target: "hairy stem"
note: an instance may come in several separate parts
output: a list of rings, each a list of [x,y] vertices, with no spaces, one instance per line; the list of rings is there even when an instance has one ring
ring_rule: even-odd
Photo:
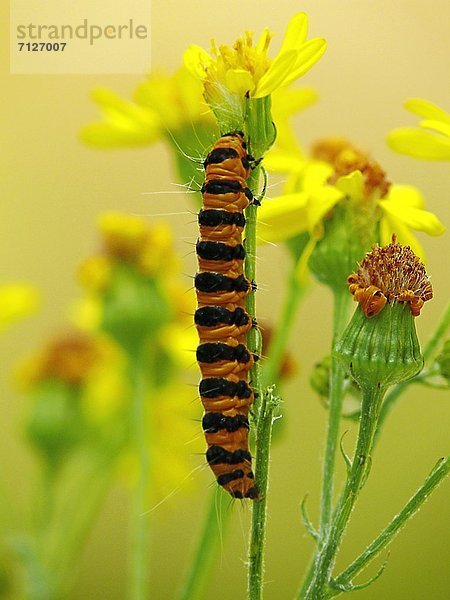
[[[424,483],[411,498],[405,506],[392,520],[389,524],[367,548],[363,553],[359,556],[336,578],[335,583],[339,585],[348,585],[354,577],[364,569],[393,539],[399,531],[405,524],[421,507],[436,487],[440,484],[450,471],[450,458],[442,458],[438,462],[428,476]]]
[[[256,283],[256,239],[257,217],[257,205],[252,204],[246,208],[245,248],[246,252],[245,267],[245,276],[251,283]],[[250,331],[247,338],[247,342],[250,352],[254,352],[257,356],[261,356],[261,347],[262,343],[260,330],[254,326]],[[261,373],[260,362],[256,361],[250,373],[251,384],[256,398],[260,397],[261,391]],[[246,305],[246,309],[252,319],[256,320],[256,294],[254,290],[247,296]],[[258,185],[260,168],[257,166],[251,174],[248,181],[248,185],[254,194]]]
[[[143,353],[141,348],[131,359],[131,378],[133,386],[132,427],[132,433],[139,465],[138,478],[132,501],[132,514],[130,548],[129,600],[146,600],[149,596],[149,515],[147,509],[147,501],[149,488],[150,460],[147,441],[148,434],[146,412],[146,379],[142,362]]]
[[[256,445],[255,476],[258,486],[260,497],[253,505],[249,557],[248,592],[248,600],[261,600],[263,595],[264,555],[266,518],[270,447],[274,411],[278,404],[278,399],[274,395],[274,388],[270,387],[264,393],[261,399],[259,413],[256,436]]]
[[[349,471],[345,487],[341,495],[333,515],[328,535],[325,542],[319,550],[314,566],[314,573],[307,590],[301,597],[310,600],[322,600],[329,596],[329,584],[336,555],[356,501],[370,469],[372,447],[381,404],[385,392],[385,388],[365,389],[363,394],[360,423],[356,447],[351,467]]]
[[[250,374],[251,384],[255,394],[256,451],[255,468],[255,479],[260,495],[260,499],[253,502],[250,541],[248,583],[248,596],[250,600],[261,600],[263,591],[264,553],[268,478],[269,449],[272,426],[272,417],[273,409],[269,405],[268,398],[262,391],[260,361],[257,360]],[[256,247],[257,205],[253,204],[246,209],[246,230],[245,245],[246,249],[245,276],[252,282],[256,282]],[[260,329],[254,328],[249,332],[247,342],[250,350],[260,356],[262,343]],[[256,320],[256,299],[254,291],[247,298],[246,309],[252,318]],[[253,193],[257,190],[259,178],[259,168],[255,168],[249,179],[248,184]]]
[[[321,510],[319,540],[319,548],[325,544],[329,532],[332,508],[335,463],[342,409],[344,374],[344,370],[337,358],[332,355],[331,362],[328,425],[323,471],[321,501]],[[335,292],[334,301],[333,338],[332,349],[347,323],[348,310],[350,297],[346,289],[339,292]],[[313,558],[299,593],[300,598],[304,597],[314,575],[315,560]]]
[[[339,433],[339,428],[342,410],[344,374],[344,368],[332,353],[331,363],[328,429],[323,471],[320,530],[321,539],[325,539],[328,533],[331,517],[335,462]],[[349,295],[346,289],[345,292],[336,292],[334,299],[333,349],[337,340],[342,333],[347,321],[349,301]]]

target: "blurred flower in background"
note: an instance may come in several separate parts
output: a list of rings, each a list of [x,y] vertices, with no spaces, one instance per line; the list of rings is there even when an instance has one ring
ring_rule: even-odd
[[[391,149],[397,152],[420,159],[437,160],[450,160],[450,114],[443,109],[427,100],[413,97],[405,102],[405,108],[411,112],[423,118],[418,127],[404,127],[396,129],[390,132],[387,139],[388,144]]]
[[[184,444],[191,441],[197,432],[192,419],[198,416],[198,405],[191,402],[194,396],[183,378],[187,368],[195,365],[193,358],[197,342],[192,320],[195,304],[194,293],[187,291],[182,279],[181,262],[174,249],[171,228],[163,222],[149,224],[142,218],[110,211],[100,216],[99,225],[101,240],[101,252],[83,261],[78,276],[88,295],[78,306],[76,313],[78,322],[88,329],[105,331],[123,347],[131,372],[133,363],[138,359],[145,379],[149,453],[153,457],[151,463],[153,485],[162,486],[165,491],[179,483],[190,469],[189,453],[185,451]],[[134,471],[132,455],[127,454],[127,470]]]
[[[18,283],[6,284],[0,286],[0,331],[6,330],[10,326],[21,319],[31,315],[38,309],[40,297],[37,289],[30,284]]]
[[[217,135],[217,127],[212,113],[202,97],[202,84],[183,67],[171,75],[153,72],[134,89],[133,100],[125,100],[112,91],[104,88],[93,89],[92,97],[100,109],[103,117],[101,121],[86,125],[81,131],[81,138],[87,145],[101,149],[124,147],[147,147],[159,141],[166,142],[171,150],[180,180],[184,183],[196,183],[200,187],[203,174],[198,172],[197,163]]]
[[[80,445],[92,444],[97,445],[102,442],[101,437],[109,434],[108,429],[112,425],[115,429],[123,418],[129,392],[126,382],[124,357],[116,344],[105,336],[91,335],[77,331],[70,331],[50,340],[41,350],[23,364],[19,371],[18,380],[22,389],[30,395],[33,401],[26,423],[27,435],[31,443],[53,467],[59,467],[70,452]]]

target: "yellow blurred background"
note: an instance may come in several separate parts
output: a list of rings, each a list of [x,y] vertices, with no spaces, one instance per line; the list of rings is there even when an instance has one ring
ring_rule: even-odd
[[[25,400],[11,386],[11,373],[18,360],[66,323],[68,306],[80,294],[74,275],[77,266],[96,246],[96,216],[106,209],[153,217],[166,213],[181,213],[166,217],[176,232],[178,251],[186,257],[183,269],[188,275],[196,270],[190,244],[196,237],[196,225],[186,211],[194,209],[190,196],[174,193],[176,178],[167,150],[161,143],[145,149],[99,151],[84,147],[77,139],[81,126],[99,118],[88,92],[101,84],[128,98],[141,77],[132,75],[10,75],[8,60],[8,5],[2,1],[0,9],[1,38],[2,158],[0,163],[2,198],[0,283],[23,281],[35,283],[42,291],[44,305],[37,316],[19,324],[1,338],[1,422],[0,447],[5,478],[16,504],[26,506],[35,459],[24,445],[20,428]],[[153,0],[151,30],[152,68],[177,69],[184,49],[193,42],[208,48],[210,37],[228,44],[246,28],[259,33],[265,25],[278,34],[273,46],[277,46],[290,16],[302,9],[310,16],[310,36],[323,36],[329,44],[325,56],[301,83],[317,88],[321,101],[295,119],[295,127],[303,146],[324,135],[341,134],[371,152],[387,171],[392,181],[417,185],[425,196],[428,208],[450,225],[449,164],[418,161],[392,153],[385,144],[386,133],[395,127],[417,122],[401,107],[407,97],[424,97],[449,110],[450,39],[448,33],[450,6],[445,0],[340,0],[305,1],[231,0],[218,3],[202,0],[188,2]],[[309,510],[314,521],[317,516],[326,413],[308,386],[309,369],[328,352],[332,305],[326,289],[316,287],[305,303],[292,338],[292,347],[299,351],[300,373],[284,392],[285,436],[272,450],[265,599],[292,598],[313,548],[300,520],[299,501],[309,492]],[[408,391],[389,420],[369,477],[339,557],[340,566],[352,559],[405,503],[439,457],[448,453],[450,405],[448,393],[417,387]],[[358,594],[362,599],[413,600],[444,600],[450,597],[448,484],[439,489],[392,544],[388,567],[378,583]],[[183,568],[187,563],[212,477],[209,471],[194,475],[194,491],[182,489],[153,513],[154,527],[152,546],[152,599],[172,599]],[[128,498],[123,490],[113,490],[86,549],[72,596],[73,600],[118,600],[125,597],[124,547],[127,541]],[[232,504],[233,526],[224,542],[208,596],[216,599],[245,598],[248,507]],[[450,287],[448,277],[449,233],[438,239],[419,236],[426,250],[435,294],[417,324],[424,342],[448,300]],[[258,307],[261,323],[269,322],[279,309],[284,250],[271,247],[260,251]]]

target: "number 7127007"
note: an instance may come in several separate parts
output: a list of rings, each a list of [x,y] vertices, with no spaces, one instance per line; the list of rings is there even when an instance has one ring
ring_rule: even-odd
[[[44,51],[49,52],[63,52],[66,46],[66,42],[18,42],[19,50],[20,52],[24,51],[33,52],[40,52]]]

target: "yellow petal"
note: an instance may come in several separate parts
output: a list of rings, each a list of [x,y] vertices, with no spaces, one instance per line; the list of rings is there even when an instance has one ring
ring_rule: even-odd
[[[305,42],[308,29],[308,16],[304,13],[298,13],[289,21],[280,51],[280,53],[293,49],[297,49]]]
[[[263,54],[265,55],[269,46],[272,35],[270,33],[268,28],[265,28],[262,33],[260,37],[256,46],[256,53],[259,54]]]
[[[112,147],[148,145],[161,137],[161,124],[159,116],[150,107],[143,107],[125,100],[110,90],[101,88],[93,90],[92,95],[95,102],[101,107],[105,121],[88,125],[83,128],[80,135],[82,140],[89,145],[97,147]]]
[[[387,195],[384,199],[398,204],[416,208],[419,209],[424,209],[425,203],[423,196],[415,186],[394,184],[390,187]]]
[[[308,266],[308,262],[311,255],[317,242],[317,238],[311,238],[306,246],[303,251],[297,263],[296,268],[296,277],[298,284],[305,288],[308,284],[310,279],[309,275]]]
[[[445,138],[424,130],[409,128],[399,128],[390,132],[387,139],[388,146],[393,150],[417,158],[435,160],[450,160],[450,139]]]
[[[302,76],[317,62],[324,53],[326,49],[326,43],[324,39],[320,38],[315,38],[306,42],[297,53],[297,58],[293,69],[286,73],[286,76],[281,85],[288,85]]]
[[[407,226],[393,216],[386,213],[385,214],[380,223],[380,240],[382,245],[386,245],[392,242],[392,235],[395,234],[399,243],[403,245],[410,246],[414,253],[424,261],[425,259],[425,254],[422,246],[415,236],[412,234]]]
[[[340,177],[336,182],[336,186],[342,193],[351,198],[355,200],[362,199],[364,194],[364,181],[363,176],[361,172],[357,170],[353,172],[348,175]]]
[[[342,193],[332,186],[326,186],[310,194],[310,200],[308,212],[308,228],[311,233],[323,218],[342,198]]]
[[[243,69],[234,69],[226,71],[226,83],[227,87],[230,92],[235,93],[241,96],[245,95],[247,91],[252,91],[254,87],[254,82],[251,74],[247,71]]]
[[[404,105],[407,110],[424,118],[446,122],[450,124],[450,114],[435,104],[427,100],[418,98],[411,98],[406,101]]]
[[[301,87],[299,88],[281,88],[275,91],[272,96],[272,112],[275,121],[296,113],[314,104],[318,99],[318,93],[314,88]]]
[[[312,191],[323,188],[329,178],[333,173],[333,168],[330,164],[320,161],[309,161],[306,166],[303,176],[303,189],[306,191]],[[339,197],[342,197],[342,193],[339,193]]]
[[[293,50],[290,50],[279,54],[277,56],[271,64],[267,72],[262,76],[257,85],[252,97],[257,98],[261,98],[269,95],[283,84],[286,77],[286,73],[289,73],[295,66],[297,58],[297,51]]]
[[[282,149],[274,148],[269,151],[264,157],[264,165],[268,171],[282,173],[289,173],[298,171],[303,167],[305,163],[300,154],[283,150]]]
[[[211,64],[212,60],[211,56],[202,48],[196,45],[191,45],[185,52],[183,56],[183,62],[186,68],[197,78],[202,79],[205,77],[205,69]]]
[[[306,193],[293,193],[270,199],[265,199],[258,211],[258,226],[257,233],[259,243],[283,241],[292,237],[306,230],[308,226],[307,208],[308,196]]]
[[[36,288],[29,284],[12,284],[0,286],[0,330],[4,330],[15,322],[32,314],[36,311],[39,303],[39,294]]]
[[[415,208],[411,206],[403,205],[385,200],[379,200],[378,204],[391,221],[394,220],[403,224],[410,228],[421,231],[433,236],[439,236],[445,231],[445,227],[434,214],[428,211]]]
[[[450,137],[450,122],[448,123],[442,121],[434,120],[428,119],[430,120],[424,120],[419,123],[420,127],[433,130],[445,136]]]

